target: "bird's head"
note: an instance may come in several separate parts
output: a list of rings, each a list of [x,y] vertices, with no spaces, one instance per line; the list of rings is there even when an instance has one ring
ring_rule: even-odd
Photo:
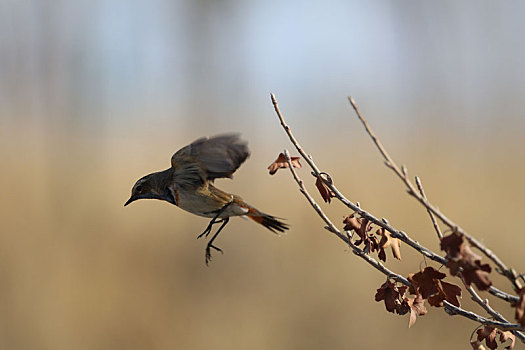
[[[138,180],[135,184],[132,189],[131,195],[127,202],[123,205],[125,206],[137,200],[142,199],[153,199],[164,200],[172,204],[176,204],[175,200],[171,192],[168,187],[166,180],[165,172],[160,172],[147,175]]]

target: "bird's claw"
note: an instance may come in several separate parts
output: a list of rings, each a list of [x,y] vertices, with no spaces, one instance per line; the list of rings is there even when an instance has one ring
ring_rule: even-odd
[[[207,266],[211,260],[211,247],[222,254],[224,254],[224,253],[222,249],[217,247],[212,244],[208,244],[206,247],[205,256],[205,261]]]

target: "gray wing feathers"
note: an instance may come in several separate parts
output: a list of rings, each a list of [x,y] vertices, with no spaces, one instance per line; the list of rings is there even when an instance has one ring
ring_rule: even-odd
[[[208,178],[212,180],[216,178],[226,177],[230,177],[247,158],[249,155],[249,151],[247,145],[244,141],[240,140],[239,135],[235,134],[227,134],[214,137],[207,139],[200,139],[191,144],[191,154],[197,156],[198,161],[204,165],[208,175]]]
[[[249,151],[246,142],[242,141],[237,134],[226,134],[208,138],[201,138],[176,152],[172,158],[172,166],[175,170],[178,180],[188,183],[186,185],[202,183],[205,179],[212,180],[216,178],[227,177],[231,177],[236,170],[246,159],[249,155]]]

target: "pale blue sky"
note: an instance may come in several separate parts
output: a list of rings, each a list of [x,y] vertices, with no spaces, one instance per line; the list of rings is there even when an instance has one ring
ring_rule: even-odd
[[[147,113],[150,118],[173,119],[191,126],[252,114],[258,116],[267,112],[268,93],[273,90],[300,118],[324,119],[328,110],[336,118],[347,108],[345,96],[354,95],[374,113],[393,125],[408,123],[413,119],[443,117],[478,125],[498,119],[521,121],[525,104],[521,101],[525,93],[525,26],[523,19],[525,4],[519,1],[305,1],[198,1],[136,0],[78,1],[0,0],[0,118],[10,120],[21,117],[36,121],[80,119],[89,124],[92,119],[109,124],[122,119],[138,121]]]

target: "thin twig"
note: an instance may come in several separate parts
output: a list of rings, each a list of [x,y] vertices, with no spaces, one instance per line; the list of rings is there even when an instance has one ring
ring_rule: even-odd
[[[514,304],[518,302],[519,301],[519,297],[502,291],[495,287],[491,286],[489,290],[489,293],[499,298],[512,304]]]
[[[360,257],[389,278],[396,280],[405,285],[410,286],[411,284],[407,279],[402,276],[391,271],[378,261],[368,255],[351,241],[348,235],[343,234],[330,220],[306,189],[302,179],[297,174],[291,162],[290,156],[288,151],[284,149],[284,154],[289,166],[289,168],[293,176],[299,187],[300,191],[306,198],[310,204],[326,224],[325,229],[334,234],[352,248],[353,253]]]
[[[439,226],[433,213],[428,208],[426,209],[429,215],[435,230],[440,241],[443,237],[443,235]],[[415,178],[416,184],[420,193],[423,198],[427,199],[420,179],[417,175]]]
[[[502,274],[508,278],[511,282],[516,292],[521,288],[521,284],[518,280],[518,274],[513,270],[508,268],[499,257],[450,219],[442,213],[438,208],[433,205],[422,195],[417,193],[415,187],[408,177],[406,171],[402,171],[390,156],[377,137],[373,132],[365,118],[361,114],[359,109],[355,101],[352,97],[348,97],[349,101],[366,131],[372,139],[384,159],[387,166],[394,171],[397,176],[402,180],[407,188],[409,194],[418,200],[418,201],[435,215],[447,226],[453,231],[462,234],[469,242],[473,246],[482,252],[486,256],[496,264]]]
[[[474,313],[460,308],[455,306],[448,302],[449,301],[444,300],[443,302],[445,310],[450,316],[456,315],[460,315],[479,323],[484,325],[491,326],[497,328],[501,330],[520,331],[524,331],[525,328],[518,324],[507,323],[503,322],[495,321],[482,317]]]
[[[471,299],[478,304],[489,314],[496,320],[504,323],[511,324],[508,320],[503,317],[500,313],[495,310],[489,305],[489,301],[487,299],[483,300],[475,290],[472,286],[467,286],[464,279],[462,278],[463,283],[465,287],[471,296]],[[512,330],[512,333],[517,337],[523,342],[525,342],[525,334],[517,330]]]

